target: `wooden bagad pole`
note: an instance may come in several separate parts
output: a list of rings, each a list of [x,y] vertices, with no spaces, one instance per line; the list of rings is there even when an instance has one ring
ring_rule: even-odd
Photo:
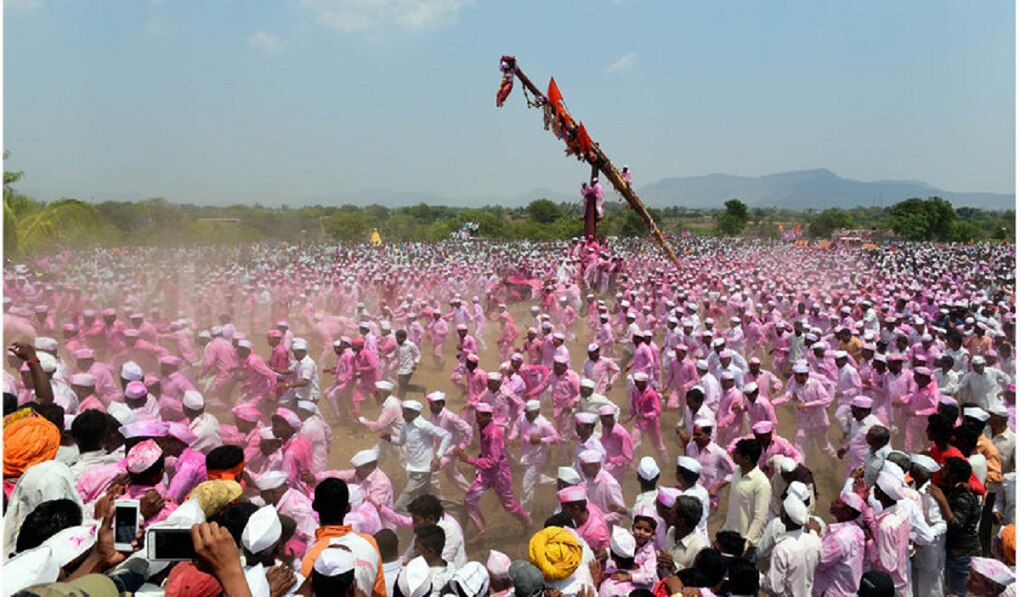
[[[583,156],[586,161],[603,174],[632,209],[636,211],[649,230],[654,240],[679,270],[682,266],[675,254],[663,236],[661,231],[632,187],[622,176],[610,159],[601,149],[599,145],[593,140],[591,146],[591,152],[595,157]],[[513,72],[522,85],[544,104],[549,102],[545,95],[525,74],[514,62]],[[571,116],[570,122],[565,123],[572,133],[576,133],[577,127]],[[593,208],[585,211],[591,218],[595,217]],[[586,222],[586,233],[590,227],[594,231],[594,226]]]

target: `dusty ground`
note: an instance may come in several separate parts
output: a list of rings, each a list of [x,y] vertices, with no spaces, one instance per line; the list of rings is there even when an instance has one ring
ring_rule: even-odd
[[[468,545],[469,557],[485,560],[489,548],[499,549],[514,558],[526,556],[529,535],[523,532],[518,522],[502,508],[495,496],[490,493],[483,497],[481,505],[488,524],[485,540]],[[448,337],[446,371],[433,370],[430,354],[423,355],[423,362],[413,381],[426,386],[429,391],[440,390],[447,393],[447,407],[458,413],[464,404],[464,396],[449,380],[455,356],[455,343]],[[814,473],[819,492],[818,513],[827,518],[828,503],[836,496],[844,475],[845,461],[833,461],[824,454],[808,452],[807,465]],[[334,430],[334,443],[330,455],[330,465],[335,468],[350,468],[349,458],[357,451],[376,444],[377,436],[364,427],[353,430],[345,426],[336,426]],[[667,446],[667,454],[657,453],[648,441],[643,442],[635,454],[635,461],[643,456],[654,456],[663,472],[661,484],[672,484],[676,457],[680,454],[679,440],[671,432],[681,415],[678,411],[664,413],[662,425]],[[555,504],[555,485],[539,485],[537,489],[532,515],[537,525],[554,512]],[[480,366],[488,372],[499,366],[496,344],[498,325],[493,323],[487,326],[484,336],[489,348],[480,355]],[[792,441],[795,435],[794,409],[788,404],[777,408],[781,434]],[[574,366],[578,369],[586,358],[583,323],[579,323],[576,329],[583,337],[568,344]],[[384,462],[380,465],[393,481],[395,494],[400,494],[406,475],[396,462]],[[530,319],[529,304],[521,303],[511,307],[511,312],[523,332]],[[720,527],[725,519],[726,494],[724,490],[718,511],[711,513],[709,528],[711,535]],[[463,495],[443,478],[443,486],[445,499],[461,504]],[[515,495],[519,495],[521,472],[515,460],[519,450],[513,448],[511,462],[515,484]],[[626,404],[624,384],[617,384],[609,398],[622,407]],[[632,504],[638,488],[635,480],[624,484],[623,489],[627,505]],[[554,478],[557,466],[567,463],[554,462],[555,449],[545,472]],[[366,402],[365,417],[374,418],[378,413],[378,406]],[[407,531],[400,534],[401,551],[412,536]],[[466,518],[461,519],[465,534],[471,536],[474,532]],[[468,465],[460,464],[462,472],[470,480],[474,470]],[[838,432],[832,429],[830,437],[837,448]],[[551,408],[543,407],[544,414],[551,419]],[[324,377],[322,382],[325,387],[331,380]],[[476,440],[472,450],[478,450]],[[573,455],[573,446],[569,450]]]

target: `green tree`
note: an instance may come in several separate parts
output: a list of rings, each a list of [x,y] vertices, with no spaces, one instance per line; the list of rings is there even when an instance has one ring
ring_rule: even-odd
[[[538,199],[531,202],[527,207],[528,217],[534,222],[545,224],[549,224],[555,221],[561,217],[561,210],[559,206],[553,202],[547,199]]]
[[[5,198],[4,213],[4,228],[5,232],[4,247],[6,253],[15,256],[27,255],[72,244],[78,245],[83,236],[91,234],[102,227],[102,221],[97,210],[91,204],[75,199],[64,199],[47,203],[9,201]]]
[[[340,212],[335,214],[326,220],[325,227],[328,233],[336,240],[345,242],[358,243],[368,241],[369,225],[368,221],[363,214],[359,211],[353,209]]]
[[[21,256],[64,246],[82,236],[96,232],[102,227],[102,220],[97,210],[90,204],[74,199],[63,199],[46,204],[38,202],[15,191],[12,185],[24,176],[22,171],[4,171],[4,188],[4,253],[10,256]],[[9,151],[3,151],[4,160],[9,156]]]
[[[851,213],[837,208],[829,208],[813,216],[810,221],[809,228],[810,234],[816,238],[825,238],[830,237],[835,230],[852,228],[856,228],[858,224],[856,220]]]
[[[948,239],[953,242],[968,242],[981,239],[984,235],[983,231],[975,224],[967,221],[955,221],[953,227]]]
[[[717,231],[721,234],[727,236],[739,236],[749,221],[748,207],[743,202],[735,198],[727,200],[724,204],[725,211],[718,216],[716,223]]]
[[[932,197],[926,200],[914,197],[896,204],[889,210],[889,227],[901,237],[907,240],[922,240],[949,241],[952,236],[957,215],[949,202],[938,197]]]
[[[644,236],[649,232],[640,216],[634,210],[628,209],[624,213],[622,218],[617,219],[621,221],[618,234],[623,237],[639,237]]]

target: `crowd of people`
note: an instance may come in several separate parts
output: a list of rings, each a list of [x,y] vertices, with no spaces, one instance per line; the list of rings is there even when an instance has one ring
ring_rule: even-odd
[[[70,251],[26,264],[5,264],[4,276],[3,573],[4,595],[158,595],[575,596],[712,595],[868,596],[1005,595],[1015,592],[1015,246],[888,243],[876,249],[799,247],[787,243],[687,237],[676,242],[680,270],[640,239],[559,243],[472,241],[379,245],[298,244]],[[152,532],[187,528],[193,550],[185,557],[163,557],[146,543]],[[139,525],[134,537],[114,536],[115,511],[122,500],[138,500]]]

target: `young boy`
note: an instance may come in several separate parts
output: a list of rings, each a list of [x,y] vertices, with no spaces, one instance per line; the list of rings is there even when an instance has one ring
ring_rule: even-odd
[[[450,566],[442,556],[446,539],[445,532],[438,525],[423,525],[414,529],[415,535],[415,542],[414,547],[415,555],[423,558],[429,566],[431,576],[432,588],[431,596],[438,597],[455,571]]]
[[[386,584],[387,591],[391,591],[402,566],[399,556],[399,541],[395,532],[389,528],[384,528],[375,533],[374,537],[378,546],[382,562],[383,572]]]

